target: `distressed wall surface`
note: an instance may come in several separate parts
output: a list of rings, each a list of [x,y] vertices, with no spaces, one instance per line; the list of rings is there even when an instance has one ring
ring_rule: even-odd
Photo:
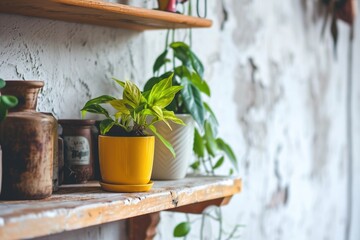
[[[356,187],[360,180],[357,173],[360,169],[359,155],[360,113],[356,103],[360,101],[360,86],[357,82],[360,76],[360,69],[356,67],[360,62],[360,27],[355,28],[353,86],[352,129],[354,149],[353,154],[353,190],[352,199],[348,189],[348,166],[347,106],[348,26],[340,23],[338,50],[335,59],[329,29],[322,40],[320,36],[323,17],[315,0],[268,1],[256,0],[227,0],[223,1],[209,1],[208,17],[215,21],[212,29],[193,30],[193,48],[203,60],[206,70],[205,76],[213,91],[210,101],[221,125],[220,134],[231,143],[239,160],[240,174],[244,180],[243,193],[233,199],[230,205],[224,208],[224,220],[229,229],[235,223],[243,224],[240,239],[324,239],[345,240],[348,217],[348,198],[352,200],[352,216],[351,239],[360,239],[360,209],[359,204],[360,196]],[[43,79],[46,83],[39,102],[39,110],[53,112],[58,118],[80,118],[79,110],[88,99],[106,93],[115,95],[116,89],[110,78],[130,79],[141,85],[151,76],[152,62],[164,47],[165,31],[138,32],[10,15],[0,13],[0,76],[5,79]],[[184,216],[164,213],[158,239],[172,239],[172,228],[180,221],[186,220]],[[217,229],[206,222],[206,239],[216,239]],[[193,228],[190,239],[198,239],[199,231]],[[185,31],[179,31],[178,38],[185,36]],[[101,231],[100,227],[93,231]]]

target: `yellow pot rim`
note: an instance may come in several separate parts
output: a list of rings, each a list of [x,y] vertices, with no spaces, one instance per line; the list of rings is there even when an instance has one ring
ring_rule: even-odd
[[[99,135],[99,137],[104,138],[153,138],[156,136],[111,136],[103,135]]]

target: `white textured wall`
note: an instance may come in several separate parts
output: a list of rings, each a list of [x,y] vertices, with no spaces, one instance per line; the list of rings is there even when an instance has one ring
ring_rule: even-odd
[[[220,1],[209,1],[209,17],[215,21],[211,29],[193,30],[193,47],[205,64],[206,71],[205,76],[214,92],[210,101],[221,123],[221,135],[231,143],[240,162],[240,175],[244,181],[244,191],[234,198],[229,206],[224,208],[225,220],[228,224],[239,223],[246,225],[241,231],[242,239],[314,239],[345,240],[345,229],[347,220],[348,182],[348,160],[346,127],[347,121],[346,111],[348,27],[341,23],[337,60],[334,56],[329,31],[325,35],[324,39],[320,38],[322,19],[315,0],[268,1],[256,0],[225,0],[224,5],[228,13],[228,19],[225,23]],[[141,85],[150,77],[153,60],[163,50],[165,31],[138,32],[9,15],[0,14],[0,76],[5,79],[43,79],[46,85],[39,101],[39,110],[52,112],[60,118],[79,118],[79,110],[87,99],[106,93],[115,95],[114,86],[110,78],[114,76],[123,79],[131,79]],[[357,26],[354,47],[353,119],[354,165],[352,223],[352,240],[360,239],[360,206],[360,196],[356,187],[360,180],[357,174],[360,170],[360,137],[360,111],[356,103],[360,101],[360,86],[357,82],[360,76],[360,34]],[[165,213],[158,239],[171,239],[173,225],[186,218],[180,214],[172,220],[172,214]],[[217,229],[206,224],[208,239],[215,239]],[[276,198],[285,192],[289,194],[286,201]],[[198,231],[193,230],[190,240],[198,238]],[[179,32],[178,37],[184,36],[184,32]]]

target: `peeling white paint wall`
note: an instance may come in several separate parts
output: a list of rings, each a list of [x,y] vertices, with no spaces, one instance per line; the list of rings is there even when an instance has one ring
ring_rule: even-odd
[[[240,174],[244,181],[243,192],[234,198],[224,210],[225,221],[230,225],[237,223],[245,225],[241,231],[241,239],[314,239],[345,240],[345,231],[347,219],[348,179],[348,161],[346,128],[347,59],[349,26],[340,23],[338,51],[335,60],[329,29],[322,40],[320,36],[323,17],[317,9],[317,1],[309,0],[276,1],[249,0],[225,0],[224,5],[229,17],[225,22],[221,1],[209,1],[208,17],[214,20],[213,28],[193,30],[193,48],[203,60],[206,71],[205,76],[213,91],[210,101],[221,125],[220,134],[231,143],[239,160]],[[105,93],[116,94],[115,86],[110,78],[130,79],[141,85],[150,77],[153,60],[163,50],[166,31],[152,31],[141,33],[125,30],[10,15],[0,13],[0,76],[5,79],[45,80],[45,86],[38,105],[38,110],[53,112],[58,118],[80,118],[79,110],[88,99]],[[358,18],[354,45],[353,98],[353,175],[352,240],[360,239],[360,197],[358,189],[360,166],[360,111],[357,104],[360,100],[360,86],[357,81],[360,76],[360,27]],[[179,221],[186,220],[183,215],[164,213],[158,239],[172,239],[172,229]],[[210,224],[206,224],[207,239],[216,239],[217,229]],[[199,231],[193,230],[189,239],[198,239]],[[289,194],[286,201],[281,197],[285,193]],[[180,31],[178,36],[185,36],[184,31]]]

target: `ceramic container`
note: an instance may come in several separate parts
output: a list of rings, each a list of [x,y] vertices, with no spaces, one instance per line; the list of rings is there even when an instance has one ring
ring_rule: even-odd
[[[149,183],[150,181],[153,164],[155,140],[155,136],[131,137],[121,137],[105,136],[99,135],[99,155],[101,176],[104,183],[116,185],[144,185]]]
[[[157,131],[169,141],[172,145],[174,149],[176,154],[175,159],[172,154],[159,139],[156,139],[156,144],[153,170],[152,175],[152,179],[163,180],[173,180],[180,179],[184,178],[187,172],[188,166],[189,168],[189,163],[193,156],[194,130],[194,121],[190,114],[177,114],[176,116],[182,120],[187,125],[185,126],[181,125],[170,122],[172,130],[163,122],[159,122],[155,124]]]
[[[2,89],[2,94],[17,96],[19,101],[18,105],[14,108],[9,109],[9,113],[6,119],[0,123],[0,140],[3,150],[3,180],[1,198],[6,199],[40,199],[48,197],[52,194],[52,189],[53,163],[55,148],[54,150],[57,123],[55,118],[46,114],[36,112],[37,97],[40,90],[44,84],[42,81],[6,81],[6,87]]]

